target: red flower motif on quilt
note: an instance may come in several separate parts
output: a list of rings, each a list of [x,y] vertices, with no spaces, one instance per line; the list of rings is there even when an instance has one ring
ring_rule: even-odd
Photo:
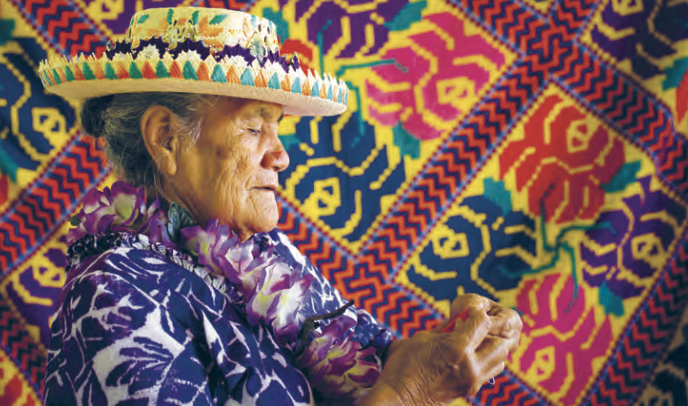
[[[371,118],[384,125],[395,126],[401,121],[404,129],[415,137],[424,140],[437,138],[453,125],[456,119],[468,111],[478,98],[478,93],[489,82],[491,73],[496,73],[505,62],[505,56],[481,36],[466,34],[463,21],[453,14],[446,12],[423,17],[424,21],[433,23],[435,29],[408,36],[403,46],[386,50],[380,59],[395,61],[372,68],[376,76],[366,82],[367,95],[370,101],[369,113]]]
[[[588,383],[596,374],[593,365],[597,365],[604,358],[613,338],[609,317],[600,323],[595,321],[595,309],[585,304],[588,300],[583,289],[579,287],[577,297],[573,298],[574,284],[572,277],[562,274],[551,274],[541,279],[530,279],[525,281],[517,297],[517,306],[524,320],[520,349],[512,355],[511,365],[525,374],[527,382],[541,387],[552,397],[564,405],[574,405],[578,396],[584,391]],[[560,278],[567,278],[565,282]]]
[[[622,141],[610,134],[604,126],[558,95],[547,96],[526,123],[524,128],[525,138],[509,142],[500,156],[500,173],[502,177],[514,169],[517,191],[528,190],[528,200],[530,212],[541,215],[541,204],[545,204],[545,219],[561,223],[577,219],[593,219],[604,202],[604,190],[602,186],[610,182],[624,163],[625,156]]]

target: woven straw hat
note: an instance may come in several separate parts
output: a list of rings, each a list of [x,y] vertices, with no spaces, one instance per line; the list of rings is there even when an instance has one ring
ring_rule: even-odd
[[[289,60],[279,53],[279,41],[274,22],[238,11],[208,8],[178,7],[143,10],[135,14],[123,41],[108,43],[107,50],[99,57],[81,55],[70,60],[64,57],[42,62],[39,67],[39,76],[48,91],[66,98],[84,99],[119,93],[150,92],[179,92],[209,94],[261,100],[283,105],[285,114],[316,116],[336,115],[345,111],[349,92],[344,82],[326,74],[322,77],[315,71],[304,73],[300,68],[296,53]]]

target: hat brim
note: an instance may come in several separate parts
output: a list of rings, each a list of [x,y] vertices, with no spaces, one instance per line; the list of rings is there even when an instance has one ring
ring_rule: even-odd
[[[45,90],[65,98],[76,100],[82,100],[114,94],[150,92],[176,92],[215,95],[258,100],[283,105],[285,114],[300,116],[329,116],[341,114],[346,110],[346,105],[323,98],[314,96],[309,96],[277,89],[225,83],[195,81],[173,78],[159,78],[154,80],[138,79],[123,79],[113,80],[107,79],[73,81],[50,86]]]

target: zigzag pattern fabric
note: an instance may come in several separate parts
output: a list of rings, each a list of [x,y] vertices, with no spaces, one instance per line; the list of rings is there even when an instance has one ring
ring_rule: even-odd
[[[52,306],[65,280],[64,236],[85,192],[114,182],[101,148],[75,126],[76,105],[43,91],[38,62],[48,57],[105,51],[107,41],[121,38],[137,9],[186,5],[240,9],[272,20],[283,43],[281,54],[298,53],[302,68],[335,73],[350,89],[347,112],[337,117],[311,118],[285,117],[279,134],[292,160],[280,178],[281,228],[348,300],[369,311],[401,338],[439,325],[457,294],[475,292],[518,310],[525,321],[521,347],[511,355],[506,371],[474,397],[457,400],[456,405],[688,405],[688,64],[688,2],[677,0],[237,0],[0,0],[0,405],[41,405]]]

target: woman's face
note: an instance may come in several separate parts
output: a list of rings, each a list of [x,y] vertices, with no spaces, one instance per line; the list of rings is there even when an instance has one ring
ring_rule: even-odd
[[[176,194],[202,225],[211,219],[219,219],[221,224],[226,224],[244,240],[258,232],[267,232],[276,227],[279,216],[275,193],[278,186],[278,173],[288,166],[289,158],[278,136],[278,126],[283,114],[283,106],[260,101],[241,99],[218,98],[215,106],[204,113],[202,131],[197,141],[189,148],[183,147],[178,150],[177,172],[174,176],[173,184]]]

